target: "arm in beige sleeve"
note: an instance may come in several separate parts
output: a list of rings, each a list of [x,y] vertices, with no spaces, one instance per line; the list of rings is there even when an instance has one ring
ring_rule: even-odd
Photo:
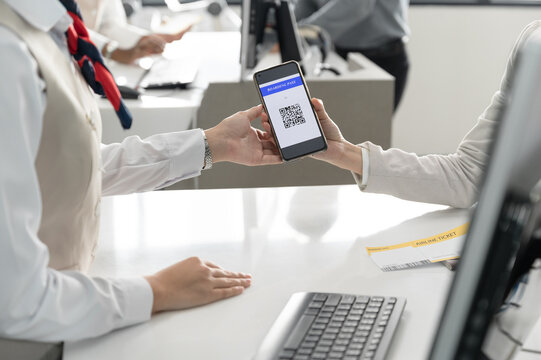
[[[489,154],[490,145],[495,135],[499,114],[503,107],[510,84],[510,77],[512,73],[517,50],[533,32],[541,27],[541,22],[537,21],[529,25],[523,32],[516,43],[508,62],[507,69],[502,81],[500,89],[493,97],[491,103],[478,120],[476,124],[464,138],[455,153],[448,155],[432,155],[420,156],[397,149],[384,150],[380,147],[369,142],[361,144],[369,149],[369,169],[367,183],[363,191],[387,194],[409,200],[444,204],[456,207],[469,207],[476,201],[477,197],[479,182],[483,175]],[[356,176],[357,183],[361,177]]]
[[[478,181],[482,176],[488,156],[489,149],[496,123],[497,114],[503,103],[503,96],[499,91],[494,97],[492,103],[482,116],[474,127],[465,137],[454,154],[446,155],[432,155],[420,156],[397,149],[384,150],[380,147],[369,142],[362,144],[369,149],[369,167],[368,179],[364,191],[369,192],[387,194],[409,200],[444,204],[456,207],[470,207],[476,200]]]

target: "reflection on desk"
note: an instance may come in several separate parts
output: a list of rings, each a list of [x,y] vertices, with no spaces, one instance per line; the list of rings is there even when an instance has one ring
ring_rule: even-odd
[[[271,325],[292,293],[299,291],[317,291],[402,296],[407,298],[408,303],[387,359],[404,359],[403,353],[411,359],[423,359],[427,354],[452,275],[444,266],[435,264],[411,270],[383,273],[368,257],[364,247],[385,243],[397,238],[408,240],[426,237],[442,229],[462,224],[467,218],[467,212],[434,205],[404,201],[388,196],[361,193],[356,186],[321,186],[275,188],[165,191],[107,198],[103,201],[100,246],[90,274],[98,276],[131,276],[148,274],[187,257],[196,255],[234,271],[250,272],[253,276],[253,285],[240,296],[199,308],[160,314],[147,323],[120,330],[98,338],[65,345],[65,359],[179,359],[251,359]]]

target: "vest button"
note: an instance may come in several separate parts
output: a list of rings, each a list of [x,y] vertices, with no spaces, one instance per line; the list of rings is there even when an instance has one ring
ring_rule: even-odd
[[[85,118],[87,122],[88,122],[92,129],[92,130],[96,131],[96,129],[94,121],[92,117],[87,113],[85,113]]]

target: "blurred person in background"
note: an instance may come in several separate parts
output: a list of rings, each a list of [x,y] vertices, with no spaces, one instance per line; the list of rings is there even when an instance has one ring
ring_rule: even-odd
[[[346,59],[348,53],[361,53],[395,78],[394,109],[396,110],[402,97],[406,84],[409,68],[409,60],[406,49],[406,44],[410,31],[407,21],[407,15],[409,0],[301,0],[293,0],[295,7],[295,13],[299,26],[306,25],[315,25],[328,32],[335,46],[336,52]]]
[[[118,62],[126,64],[130,64],[142,57],[159,54],[163,52],[166,44],[175,41],[180,40],[186,32],[190,30],[191,25],[175,33],[170,34],[156,33],[152,33],[145,29],[129,24],[121,0],[77,0],[83,19],[93,41],[106,59],[112,59]]]

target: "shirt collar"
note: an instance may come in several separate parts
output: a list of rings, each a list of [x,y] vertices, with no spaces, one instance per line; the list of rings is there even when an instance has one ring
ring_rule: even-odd
[[[38,29],[45,32],[49,31],[62,20],[64,23],[67,12],[61,3],[57,0],[4,0],[10,7],[29,23]]]

